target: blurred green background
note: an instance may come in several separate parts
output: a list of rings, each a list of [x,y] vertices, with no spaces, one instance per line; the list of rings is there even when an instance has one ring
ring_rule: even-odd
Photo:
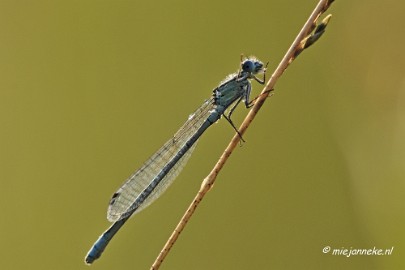
[[[318,2],[289,0],[257,1],[4,1],[0,2],[0,156],[1,190],[0,269],[90,269],[82,263],[84,256],[95,240],[109,225],[105,217],[109,198],[122,182],[174,133],[226,75],[237,70],[240,54],[254,55],[268,62],[270,75]],[[265,105],[245,136],[246,144],[237,148],[215,184],[163,264],[161,269],[404,269],[405,114],[405,93],[403,15],[405,3],[393,0],[370,2],[337,0],[328,12],[334,16],[323,38],[300,56],[280,79],[275,94]],[[188,165],[169,190],[156,202],[125,225],[91,269],[148,269],[206,176],[234,133],[226,122],[221,121],[204,134]],[[351,249],[394,248],[392,256],[335,256],[321,252],[326,246]],[[234,115],[234,121],[239,124],[247,112],[241,105]],[[253,96],[262,89],[254,82]]]

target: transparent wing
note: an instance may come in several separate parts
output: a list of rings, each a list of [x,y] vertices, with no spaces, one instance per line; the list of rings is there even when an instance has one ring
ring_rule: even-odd
[[[147,188],[150,183],[186,143],[197,131],[207,119],[214,107],[214,99],[209,99],[202,104],[189,118],[171,139],[165,143],[162,147],[145,162],[142,167],[131,176],[127,180],[113,196],[108,209],[107,217],[109,221],[114,222],[128,216],[132,211],[131,207],[141,193]],[[134,214],[139,212],[148,206],[162,194],[179,174],[191,155],[196,145],[196,142],[183,156],[164,177],[156,187],[137,209],[135,210]]]

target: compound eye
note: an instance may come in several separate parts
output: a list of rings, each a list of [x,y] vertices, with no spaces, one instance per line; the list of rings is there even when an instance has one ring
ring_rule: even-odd
[[[263,68],[263,64],[260,62],[255,62],[255,64],[254,64],[256,68],[257,71]]]
[[[252,61],[248,60],[247,59],[244,63],[243,61],[242,67],[243,71],[248,72],[253,72],[255,65]]]

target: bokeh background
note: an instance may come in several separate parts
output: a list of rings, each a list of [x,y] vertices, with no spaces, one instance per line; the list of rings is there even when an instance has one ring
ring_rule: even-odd
[[[269,62],[270,75],[318,2],[285,0],[261,1],[15,1],[0,0],[0,207],[2,214],[0,225],[0,269],[89,269],[82,260],[92,244],[109,225],[105,217],[109,198],[122,182],[174,133],[226,75],[237,70],[241,52]],[[246,144],[238,147],[164,263],[161,269],[404,269],[405,227],[405,93],[403,16],[405,3],[393,0],[368,2],[336,0],[329,11],[334,15],[323,38],[299,57],[277,83],[275,94],[265,105],[245,136]],[[113,240],[100,260],[95,262],[91,269],[148,269],[206,176],[234,133],[226,122],[221,121],[206,132],[185,169],[172,186],[158,201],[129,221]],[[394,248],[391,256],[335,256],[321,252],[326,246],[350,249]],[[234,114],[234,121],[239,124],[247,112],[241,105]],[[253,96],[262,88],[254,83]]]

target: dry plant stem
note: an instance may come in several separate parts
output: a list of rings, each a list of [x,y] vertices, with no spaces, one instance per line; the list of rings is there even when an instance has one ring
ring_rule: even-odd
[[[258,96],[254,105],[241,125],[239,131],[243,135],[251,123],[269,95],[272,91],[276,82],[290,64],[304,48],[301,41],[303,41],[312,31],[315,27],[318,19],[328,8],[333,1],[334,0],[320,0],[320,1],[301,30],[282,60],[274,72],[259,96]],[[158,269],[166,256],[182,231],[198,205],[206,194],[212,187],[218,174],[239,142],[241,137],[236,133],[210,173],[204,180],[199,191],[170,237],[153,264],[151,268],[155,270]]]

